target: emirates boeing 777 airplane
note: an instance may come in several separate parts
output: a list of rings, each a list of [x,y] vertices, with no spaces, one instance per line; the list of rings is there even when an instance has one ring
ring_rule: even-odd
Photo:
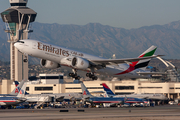
[[[87,72],[86,76],[95,80],[97,79],[97,76],[95,76],[95,73],[116,77],[123,79],[124,78],[135,78],[146,77],[150,76],[148,71],[145,70],[145,69],[149,62],[151,58],[154,58],[161,55],[153,55],[155,51],[157,48],[156,46],[152,46],[144,52],[137,58],[114,59],[107,59],[87,54],[73,50],[53,45],[49,44],[40,41],[28,39],[26,40],[20,40],[14,43],[14,45],[18,50],[26,55],[28,54],[28,55],[36,57],[41,59],[41,60],[40,64],[45,67],[50,69],[57,68],[61,66],[67,66],[72,68],[73,72],[68,75],[76,79],[80,79],[80,76],[77,75],[77,70],[82,70]],[[141,74],[146,73],[143,75]]]

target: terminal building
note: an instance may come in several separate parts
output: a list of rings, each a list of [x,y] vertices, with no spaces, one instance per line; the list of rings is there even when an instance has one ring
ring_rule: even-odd
[[[142,81],[142,79],[137,79],[139,80],[133,80],[113,81],[102,80],[88,81],[84,81],[84,83],[90,92],[100,91],[104,91],[102,86],[101,85],[102,83],[106,83],[112,91],[116,94],[131,94],[136,93],[138,94],[143,93],[162,94],[166,96],[166,97],[170,99],[174,99],[179,98],[180,94],[180,83],[176,82],[168,82]],[[56,93],[70,93],[68,92],[82,93],[81,86],[79,83],[74,83],[72,79],[66,79],[68,78],[63,79],[63,76],[59,74],[40,74],[39,80],[35,81],[29,81],[27,85],[26,90],[29,94],[42,94],[49,93],[47,94]],[[15,85],[9,80],[2,80],[2,84],[0,86],[0,94],[7,94],[11,92],[15,87]],[[65,82],[67,81],[72,81],[70,82]]]
[[[59,74],[40,74],[39,77],[40,82],[41,80],[41,84],[59,84],[64,82],[63,77],[63,75]]]

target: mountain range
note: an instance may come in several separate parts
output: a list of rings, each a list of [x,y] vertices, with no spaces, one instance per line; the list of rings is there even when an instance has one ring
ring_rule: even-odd
[[[75,25],[71,24],[67,25],[53,24],[40,23],[36,22],[32,23],[32,28],[34,32],[29,35],[29,39],[34,39],[50,43],[68,48],[99,56],[102,56],[106,58],[111,58],[114,53],[117,58],[125,58],[136,57],[152,45],[154,45],[158,47],[156,54],[162,54],[166,56],[163,58],[174,59],[180,59],[180,21],[176,21],[163,25],[159,25],[145,26],[135,29],[128,29],[113,27],[107,25],[103,25],[99,23],[91,23],[84,25]],[[5,61],[9,61],[10,53],[9,44],[7,41],[7,34],[4,32],[5,26],[1,18],[0,21],[0,60]]]

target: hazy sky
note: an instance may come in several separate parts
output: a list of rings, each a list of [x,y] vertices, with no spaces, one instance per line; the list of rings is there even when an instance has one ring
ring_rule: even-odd
[[[134,28],[138,28],[144,26],[148,26],[157,24],[160,25],[167,24],[167,23],[180,20],[180,0],[29,0],[27,6],[31,8],[38,13],[36,20],[37,22],[46,23],[72,24],[80,25],[84,25],[90,23],[100,23],[104,25],[109,25],[115,27],[119,27],[129,29]],[[9,0],[0,0],[0,12],[4,11],[6,8],[10,7]]]

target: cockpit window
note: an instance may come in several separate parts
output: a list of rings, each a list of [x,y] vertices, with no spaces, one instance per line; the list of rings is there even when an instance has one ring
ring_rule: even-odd
[[[24,43],[24,41],[18,41],[16,42]]]

